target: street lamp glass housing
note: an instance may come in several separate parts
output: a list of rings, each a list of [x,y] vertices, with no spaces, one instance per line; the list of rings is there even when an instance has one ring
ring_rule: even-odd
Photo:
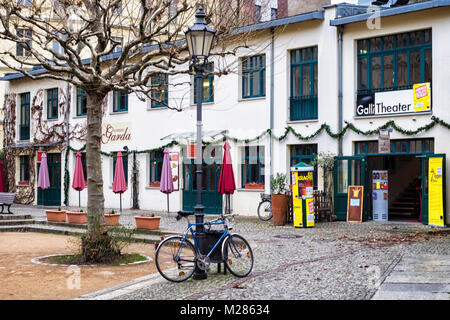
[[[206,25],[204,17],[206,16],[203,9],[201,5],[196,15],[196,23],[185,32],[187,44],[189,52],[191,59],[204,60],[209,56],[210,52],[214,39],[215,35],[215,31],[211,28]]]

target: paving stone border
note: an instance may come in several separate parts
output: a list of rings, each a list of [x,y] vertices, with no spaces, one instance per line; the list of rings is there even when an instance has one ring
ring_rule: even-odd
[[[51,254],[53,255],[49,255],[38,257],[31,259],[31,262],[35,264],[49,266],[56,266],[67,267],[71,266],[86,267],[93,267],[104,266],[106,265],[88,264],[84,265],[68,264],[55,264],[42,262],[41,259],[42,259],[59,256],[65,256],[68,254]],[[120,266],[124,266],[141,264],[153,261],[153,258],[150,257],[146,255],[139,253],[142,256],[146,258],[146,260],[133,262],[132,263],[120,264]]]

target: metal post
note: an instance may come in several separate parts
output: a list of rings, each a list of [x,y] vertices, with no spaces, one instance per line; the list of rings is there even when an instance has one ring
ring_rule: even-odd
[[[196,87],[197,113],[197,128],[196,151],[196,164],[197,186],[197,203],[195,207],[195,223],[204,223],[204,207],[202,204],[202,194],[201,196],[202,188],[202,97],[203,75],[204,70],[202,65],[197,65],[194,60],[195,71],[196,71],[195,77]],[[207,278],[205,270],[201,270],[197,265],[195,265],[193,279],[198,280],[202,280]],[[201,225],[196,225],[196,234],[203,233],[205,228]]]

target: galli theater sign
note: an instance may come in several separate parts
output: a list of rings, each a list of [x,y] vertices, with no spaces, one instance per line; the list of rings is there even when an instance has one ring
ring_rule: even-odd
[[[423,83],[419,84],[415,84],[412,89],[382,92],[377,92],[373,94],[361,95],[357,95],[357,103],[355,111],[355,115],[358,117],[377,116],[386,116],[398,114],[416,113],[427,112],[431,111],[431,88],[430,83]]]
[[[131,141],[131,123],[107,123],[102,125],[102,136],[101,140],[102,144],[109,144],[129,142]]]

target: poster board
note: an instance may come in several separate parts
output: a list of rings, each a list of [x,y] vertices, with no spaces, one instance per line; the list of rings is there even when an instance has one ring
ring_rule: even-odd
[[[348,187],[347,213],[347,222],[362,222],[363,202],[364,186],[355,186],[353,185]]]
[[[174,191],[179,191],[179,153],[177,152],[171,152],[169,153],[170,159],[170,166],[172,171],[172,175]]]
[[[443,191],[443,157],[435,157],[429,158],[428,175],[429,196],[428,207],[428,224],[436,226],[444,226],[444,214]]]

